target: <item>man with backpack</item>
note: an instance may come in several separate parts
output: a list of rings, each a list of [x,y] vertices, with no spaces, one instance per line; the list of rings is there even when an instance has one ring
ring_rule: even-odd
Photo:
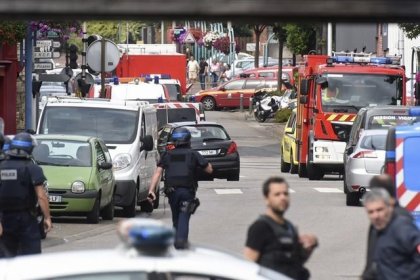
[[[309,234],[299,235],[295,226],[290,222],[284,218],[284,214],[288,208],[290,202],[289,191],[289,186],[285,179],[280,177],[271,177],[264,182],[263,187],[263,193],[267,207],[267,211],[249,227],[244,254],[246,258],[261,265],[284,274],[294,279],[302,280],[309,279],[310,274],[304,265],[318,244],[317,238],[313,235]]]

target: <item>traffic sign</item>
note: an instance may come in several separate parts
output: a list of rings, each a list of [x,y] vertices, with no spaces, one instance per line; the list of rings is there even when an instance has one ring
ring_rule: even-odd
[[[52,70],[53,68],[53,64],[49,62],[45,62],[41,63],[39,62],[35,62],[33,68],[35,70]]]
[[[52,58],[53,56],[53,52],[49,52],[51,51],[47,52],[34,52],[34,57],[35,59],[44,58]]]
[[[53,52],[53,58],[60,58],[61,57],[61,53],[59,52]]]
[[[51,47],[53,45],[53,41],[51,40],[37,40],[36,43],[36,47]]]
[[[58,41],[53,41],[53,48],[59,48],[61,45],[62,44]]]
[[[47,36],[47,38],[59,38],[59,34],[57,32],[53,31],[48,31]]]
[[[61,74],[39,74],[39,79],[40,81],[57,82],[67,82],[70,78],[69,76],[64,73],[59,73]]]

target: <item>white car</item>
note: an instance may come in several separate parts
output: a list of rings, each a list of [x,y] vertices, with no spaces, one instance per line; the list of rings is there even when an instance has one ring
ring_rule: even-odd
[[[171,280],[204,280],[208,279],[227,280],[239,279],[244,280],[256,280],[271,279],[284,280],[289,278],[271,270],[262,267],[256,264],[225,253],[209,249],[195,247],[182,250],[175,250],[173,246],[174,232],[172,228],[165,226],[160,222],[150,219],[130,219],[119,224],[118,233],[125,244],[114,250],[93,250],[77,252],[55,253],[21,257],[0,261],[0,279],[20,279],[24,280],[35,279],[81,279],[86,280],[115,279],[150,280],[154,279]]]

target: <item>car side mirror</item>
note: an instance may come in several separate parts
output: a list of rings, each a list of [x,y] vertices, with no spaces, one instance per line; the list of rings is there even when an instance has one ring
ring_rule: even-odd
[[[109,162],[101,162],[103,163],[98,163],[98,166],[100,169],[107,170],[111,169],[113,166],[113,164]]]
[[[302,81],[301,79],[300,86],[300,91],[301,95],[308,95],[309,91],[309,81],[305,79],[303,79]]]
[[[346,141],[348,137],[347,132],[343,130],[342,130],[338,132],[337,135],[338,138],[343,141]]]
[[[141,139],[142,145],[140,151],[144,150],[148,151],[152,151],[154,146],[153,139],[154,138],[150,135],[146,135]]]
[[[354,147],[352,146],[348,148],[347,147],[346,154],[348,155],[352,154],[354,151]]]

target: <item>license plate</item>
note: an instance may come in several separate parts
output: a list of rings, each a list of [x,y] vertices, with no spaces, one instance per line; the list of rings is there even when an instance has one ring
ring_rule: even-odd
[[[49,198],[49,202],[56,202],[54,203],[62,202],[62,198],[63,197],[59,196],[50,195]]]
[[[215,155],[217,155],[217,151],[215,150],[203,150],[199,151],[200,154],[204,156]]]

